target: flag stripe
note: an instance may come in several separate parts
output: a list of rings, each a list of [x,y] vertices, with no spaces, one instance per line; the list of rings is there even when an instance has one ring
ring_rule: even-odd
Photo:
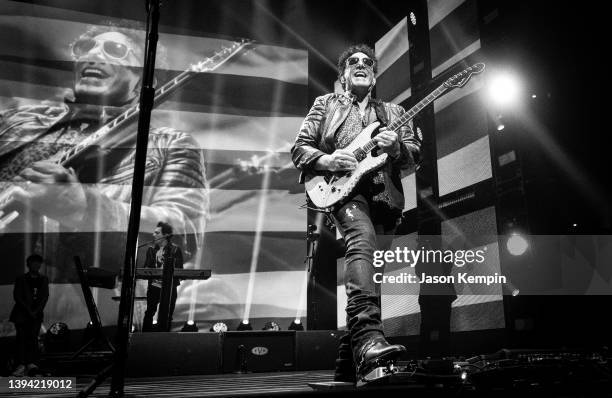
[[[468,47],[479,40],[478,17],[477,6],[475,0],[467,0],[454,9],[434,26],[430,26],[431,64],[433,71],[446,61],[454,56],[462,50]]]
[[[249,272],[256,232],[227,231],[225,232],[208,232],[205,237],[204,251],[205,267],[210,267],[215,274],[225,274]],[[294,270],[303,269],[306,249],[305,232],[288,232],[261,232],[261,241],[258,260],[257,272],[267,272],[281,270]]]
[[[246,116],[293,116],[302,115],[307,105],[306,100],[307,86],[284,82],[270,78],[211,73],[202,73],[195,76],[187,83],[169,96],[160,109],[171,110],[186,110],[191,112],[236,114]],[[70,90],[74,77],[73,62],[64,62],[66,68],[56,69],[47,61],[41,61],[45,66],[32,65],[22,62],[13,62],[0,59],[0,78],[5,86],[0,94],[6,97],[20,97],[33,99],[61,101]],[[162,82],[170,81],[174,74],[164,78],[160,76]],[[52,97],[48,97],[49,92],[55,93]]]
[[[308,107],[308,51],[299,49],[255,43],[212,73],[200,74],[172,94],[152,114],[151,127],[172,127],[191,136],[186,145],[192,155],[202,156],[206,165],[206,178],[213,188],[206,194],[199,189],[181,186],[177,181],[147,182],[144,192],[144,203],[139,244],[147,246],[155,220],[171,216],[175,227],[175,242],[183,245],[187,269],[194,266],[212,269],[213,276],[208,280],[181,283],[174,320],[187,319],[195,306],[195,320],[236,320],[242,318],[245,305],[252,305],[250,311],[252,319],[291,319],[300,313],[305,314],[305,241],[306,211],[300,208],[305,199],[303,187],[297,183],[299,173],[292,165],[289,152]],[[75,232],[51,219],[31,225],[30,232],[0,235],[0,256],[12,265],[0,275],[0,318],[6,319],[12,306],[12,285],[17,275],[23,272],[25,258],[35,248],[45,256],[46,264],[43,270],[51,279],[51,297],[46,309],[46,323],[66,322],[71,329],[81,329],[89,320],[75,272],[72,256],[79,255],[85,264],[115,271],[123,266],[127,221],[120,210],[129,208],[132,169],[94,185],[78,175],[86,192],[100,190],[108,197],[114,197],[113,205],[97,203],[91,205],[85,221]],[[24,105],[35,105],[45,101],[62,105],[73,84],[73,63],[69,44],[94,23],[113,17],[18,2],[1,2],[0,7],[0,34],[20,40],[5,40],[0,46],[0,111]],[[167,49],[166,59],[158,52],[156,75],[160,83],[233,42],[227,38],[205,37],[177,26],[161,28],[159,44]],[[93,289],[104,325],[114,325],[119,302],[110,299],[120,291]],[[184,156],[180,147],[166,147],[150,146],[164,158]],[[142,319],[145,301],[135,302],[134,317],[137,322]],[[195,231],[205,232],[196,257]],[[146,282],[138,281],[137,296],[145,296]],[[133,147],[133,142],[111,151],[111,156]],[[252,298],[246,297],[251,276],[255,280]],[[251,270],[253,252],[259,252],[253,276]],[[138,250],[138,264],[142,266],[144,247]],[[199,225],[199,216],[206,212],[207,218]],[[147,168],[160,167],[150,159]],[[0,147],[7,144],[5,135]]]

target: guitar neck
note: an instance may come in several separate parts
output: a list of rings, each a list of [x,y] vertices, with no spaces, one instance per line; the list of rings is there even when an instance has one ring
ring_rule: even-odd
[[[409,122],[412,118],[428,105],[449,89],[443,84],[442,84],[401,116],[387,126],[390,130],[397,131],[402,126]],[[359,149],[359,153],[355,153],[356,156],[362,156],[363,152],[368,152],[374,149],[377,145],[375,140],[371,140]]]
[[[412,119],[423,109],[431,103],[437,98],[447,91],[447,87],[443,84],[442,84],[428,95],[416,104],[401,116],[388,125],[388,129],[395,131],[407,123]]]
[[[250,42],[245,39],[239,42],[235,42],[232,46],[224,48],[211,57],[195,65],[191,66],[156,90],[154,98],[154,107],[161,102],[172,92],[195,76],[200,73],[213,71],[225,63],[246,46]],[[124,126],[132,122],[138,117],[140,109],[138,104],[129,108],[92,134],[70,150],[63,154],[58,163],[65,167],[87,149],[94,146],[98,143]]]

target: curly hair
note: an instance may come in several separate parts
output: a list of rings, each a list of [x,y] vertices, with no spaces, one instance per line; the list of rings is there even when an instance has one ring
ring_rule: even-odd
[[[74,40],[70,45],[71,49],[78,40],[85,39],[93,38],[101,34],[109,32],[117,32],[126,36],[133,47],[140,49],[140,55],[144,56],[145,27],[143,23],[136,21],[122,19],[120,20],[109,20],[103,21],[99,24],[95,25],[89,25],[88,29]],[[156,56],[156,68],[163,69],[167,69],[167,50],[162,44],[158,42]]]
[[[339,57],[337,65],[338,75],[339,80],[343,76],[346,66],[346,60],[351,56],[356,53],[361,52],[365,54],[374,61],[373,70],[376,75],[377,71],[377,67],[378,63],[375,54],[374,50],[366,44],[362,43],[348,47]]]
[[[172,235],[173,233],[173,227],[168,223],[160,221],[159,223],[158,221],[157,227],[161,228],[161,230],[162,234],[167,235]]]

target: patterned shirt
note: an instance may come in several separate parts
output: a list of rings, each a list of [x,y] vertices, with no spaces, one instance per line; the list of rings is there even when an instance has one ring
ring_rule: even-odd
[[[363,115],[361,115],[358,102],[353,101],[351,108],[347,117],[335,134],[334,141],[336,149],[342,149],[347,147],[361,132],[364,128],[378,120],[374,107],[368,102]],[[384,175],[382,171],[377,171],[366,180],[362,190],[374,205],[382,205],[384,209],[391,207],[391,199],[384,188],[385,180]]]

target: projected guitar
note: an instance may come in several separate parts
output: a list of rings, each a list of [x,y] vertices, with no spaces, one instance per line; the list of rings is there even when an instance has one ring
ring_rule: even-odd
[[[114,148],[122,147],[135,139],[133,131],[127,131],[123,128],[136,120],[140,112],[139,105],[134,105],[129,108],[83,140],[77,145],[67,151],[56,154],[50,160],[65,167],[76,166],[94,158],[106,155]],[[252,42],[244,39],[235,42],[230,46],[222,48],[211,57],[194,64],[156,90],[154,98],[154,106],[164,101],[168,96],[172,92],[200,73],[211,72],[230,60]],[[13,203],[16,191],[25,189],[26,182],[18,181],[18,177],[11,181],[0,184],[0,233],[19,216],[19,212],[11,209],[8,214],[4,214],[6,207]]]
[[[306,191],[313,204],[322,209],[326,209],[341,202],[349,196],[362,178],[384,166],[388,156],[385,152],[375,157],[374,150],[378,147],[373,137],[377,134],[380,123],[376,122],[365,127],[362,131],[344,150],[352,152],[358,163],[355,169],[349,172],[336,173],[324,172],[312,174],[306,177],[305,185]],[[443,84],[442,84],[400,117],[386,127],[390,130],[397,131],[423,109],[437,98],[447,91],[462,87],[468,82],[472,75],[481,73],[485,68],[485,63],[478,63],[447,79]]]

